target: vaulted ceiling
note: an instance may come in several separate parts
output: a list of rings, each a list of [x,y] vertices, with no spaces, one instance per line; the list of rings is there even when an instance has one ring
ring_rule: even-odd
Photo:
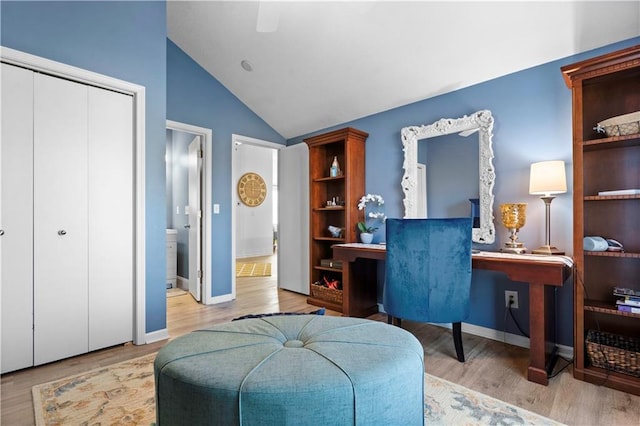
[[[452,91],[541,64],[640,35],[640,1],[531,1],[527,2],[437,1],[338,1],[320,2],[298,1],[197,1],[171,0],[167,3],[168,37],[286,139]],[[240,64],[246,60],[253,71],[246,71]]]

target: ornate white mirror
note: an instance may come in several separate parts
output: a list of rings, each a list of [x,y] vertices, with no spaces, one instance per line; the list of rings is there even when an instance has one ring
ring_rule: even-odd
[[[404,195],[405,218],[427,217],[419,212],[419,206],[424,205],[426,198],[426,190],[418,189],[423,186],[418,176],[418,141],[430,138],[457,133],[462,136],[467,137],[477,132],[479,140],[478,159],[478,187],[479,223],[475,224],[472,233],[472,238],[475,243],[492,244],[495,240],[495,228],[493,220],[493,213],[495,173],[493,165],[492,132],[494,120],[490,111],[482,110],[471,115],[455,119],[441,119],[430,125],[404,127],[401,132],[404,154],[404,173],[401,184]]]

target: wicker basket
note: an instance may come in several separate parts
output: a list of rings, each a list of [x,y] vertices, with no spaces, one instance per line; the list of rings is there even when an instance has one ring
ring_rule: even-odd
[[[640,111],[632,113],[613,117],[598,123],[598,127],[603,129],[608,137],[617,136],[622,136],[640,133]]]
[[[590,361],[593,366],[615,371],[637,377],[640,377],[640,339],[632,337],[618,335],[610,333],[593,330],[588,330],[586,342],[587,353]]]
[[[311,293],[312,297],[323,300],[340,305],[342,305],[343,297],[343,290],[333,289],[312,283],[311,286]]]

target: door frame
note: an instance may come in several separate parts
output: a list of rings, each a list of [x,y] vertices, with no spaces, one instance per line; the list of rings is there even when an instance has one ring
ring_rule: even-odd
[[[213,299],[211,295],[212,282],[211,275],[211,267],[212,240],[210,226],[212,219],[211,215],[212,201],[212,129],[205,128],[181,122],[170,120],[166,120],[166,128],[172,130],[180,131],[201,137],[203,153],[203,170],[201,187],[203,218],[201,225],[201,235],[203,243],[201,256],[202,260],[202,281],[203,285],[202,289],[201,300],[203,304],[208,305],[213,303]]]
[[[236,299],[236,224],[237,204],[236,195],[237,191],[236,170],[236,152],[235,148],[237,144],[244,144],[278,150],[286,148],[286,145],[276,143],[268,141],[236,134],[232,134],[231,147],[231,192],[232,196],[231,211],[231,263],[230,267],[231,275],[231,300]]]
[[[146,273],[145,266],[146,262],[145,181],[145,140],[146,135],[145,120],[146,116],[145,95],[145,87],[132,83],[37,56],[24,52],[0,46],[0,61],[77,82],[115,91],[133,96],[134,114],[133,118],[135,153],[136,158],[134,174],[136,183],[134,189],[135,193],[134,238],[135,250],[134,254],[135,274],[133,341],[135,345],[139,345],[148,343],[146,331],[145,309],[146,287]]]

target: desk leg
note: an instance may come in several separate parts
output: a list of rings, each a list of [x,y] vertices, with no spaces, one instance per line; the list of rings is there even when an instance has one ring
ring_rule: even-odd
[[[345,315],[357,317],[366,317],[378,312],[377,299],[377,259],[358,258],[353,262],[349,262],[349,271],[346,279],[343,271],[343,280],[348,282],[348,293],[344,293],[347,302]]]
[[[352,316],[351,308],[352,310],[351,301],[349,296],[351,293],[351,283],[352,273],[351,266],[352,266],[351,262],[343,261],[342,270],[342,285],[343,293],[342,316]]]
[[[531,282],[529,286],[530,320],[530,363],[528,369],[528,380],[544,385],[548,385],[548,378],[545,366],[545,320],[546,316],[545,309],[545,303],[544,284]]]

